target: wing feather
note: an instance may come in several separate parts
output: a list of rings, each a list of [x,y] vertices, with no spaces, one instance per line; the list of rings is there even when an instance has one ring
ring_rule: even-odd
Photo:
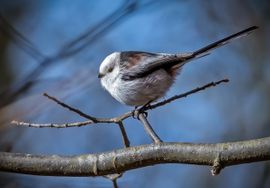
[[[252,31],[258,28],[257,26],[253,26],[234,34],[217,41],[206,46],[196,51],[191,53],[179,54],[171,54],[157,53],[139,52],[135,51],[121,52],[121,65],[125,70],[122,75],[122,79],[127,80],[131,80],[144,77],[153,72],[160,69],[164,69],[169,70],[176,65],[180,68],[186,63],[197,58],[203,57],[209,54],[210,51],[227,44],[232,41],[239,38],[249,35]]]

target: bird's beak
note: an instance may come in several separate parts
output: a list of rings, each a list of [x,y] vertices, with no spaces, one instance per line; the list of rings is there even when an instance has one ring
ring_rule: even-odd
[[[98,76],[98,78],[101,78],[105,75],[100,73],[99,73]]]

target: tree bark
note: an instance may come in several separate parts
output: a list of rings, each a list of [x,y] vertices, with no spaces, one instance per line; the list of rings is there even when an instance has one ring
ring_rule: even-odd
[[[212,166],[212,174],[214,175],[218,174],[221,169],[227,166],[260,161],[270,160],[270,137],[264,138],[237,142],[210,144],[175,143],[159,143],[126,148],[97,154],[88,154],[73,156],[43,155],[38,155],[15,153],[0,152],[0,171],[13,172],[27,174],[51,176],[98,176],[124,172],[132,169],[144,167],[157,164],[168,163],[179,163],[203,165],[207,165]]]

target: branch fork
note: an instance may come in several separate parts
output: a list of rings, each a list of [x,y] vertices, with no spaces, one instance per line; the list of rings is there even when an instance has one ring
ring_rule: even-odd
[[[87,114],[78,109],[74,108],[52,96],[51,96],[44,92],[44,96],[53,101],[62,107],[67,109],[88,120],[80,122],[58,124],[54,123],[42,124],[21,122],[15,120],[11,122],[12,124],[31,127],[40,128],[48,127],[53,128],[60,128],[77,127],[102,123],[117,124],[120,130],[125,149],[117,151],[113,151],[113,153],[87,155],[87,161],[92,161],[92,163],[87,165],[88,167],[85,172],[81,169],[76,169],[75,171],[79,170],[79,172],[65,172],[64,168],[61,163],[60,166],[64,174],[60,173],[56,175],[83,175],[98,176],[102,175],[112,181],[114,185],[117,185],[116,180],[123,175],[125,171],[133,168],[137,168],[146,165],[156,164],[165,162],[183,162],[196,164],[200,159],[193,161],[191,159],[185,158],[185,155],[182,156],[181,152],[186,150],[187,148],[185,144],[174,151],[184,158],[180,159],[170,159],[166,161],[164,157],[159,156],[159,152],[161,151],[169,154],[174,147],[174,144],[170,145],[169,143],[163,143],[152,127],[147,119],[147,111],[163,106],[171,102],[188,96],[211,87],[217,86],[222,83],[227,83],[229,79],[223,79],[216,82],[212,82],[197,88],[156,103],[147,105],[131,111],[129,111],[119,116],[111,118],[99,118]],[[125,129],[123,121],[130,117],[136,117],[143,125],[145,130],[152,140],[153,144],[149,146],[130,147],[130,142]],[[222,168],[219,155],[213,160],[211,173],[216,176]],[[14,154],[1,154],[4,155],[4,160],[8,161],[14,157]],[[108,163],[112,166],[107,170],[102,169],[99,164],[103,165]],[[21,169],[21,173],[35,173],[30,170]],[[125,166],[125,157],[131,157],[130,154],[132,155],[132,161],[131,158],[127,162],[127,166]],[[0,170],[9,171],[9,167],[0,167]],[[143,151],[149,153],[150,149],[152,154],[152,156],[144,155]],[[64,161],[69,160],[76,161],[76,157],[74,158],[65,158]],[[20,154],[22,161],[26,160],[23,154]],[[106,155],[109,161],[103,161]],[[210,165],[210,162],[204,162],[202,164]],[[78,159],[82,160],[81,156],[77,156]],[[145,165],[142,161],[148,161]],[[35,156],[30,155],[34,160]],[[135,159],[134,164],[131,162]],[[201,146],[193,146],[196,148]],[[48,174],[54,173],[52,171]],[[192,153],[193,151],[187,151]],[[207,159],[210,161],[213,159]],[[102,154],[102,159],[100,158]],[[41,172],[40,174],[45,174]],[[140,161],[135,162],[136,160]]]

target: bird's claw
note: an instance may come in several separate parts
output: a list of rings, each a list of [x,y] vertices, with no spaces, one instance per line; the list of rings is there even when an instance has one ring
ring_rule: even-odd
[[[139,115],[142,114],[147,118],[148,117],[148,113],[147,112],[142,109],[144,108],[139,108],[138,110],[138,107],[135,107],[134,112],[133,110],[132,117],[135,119],[139,119]]]

